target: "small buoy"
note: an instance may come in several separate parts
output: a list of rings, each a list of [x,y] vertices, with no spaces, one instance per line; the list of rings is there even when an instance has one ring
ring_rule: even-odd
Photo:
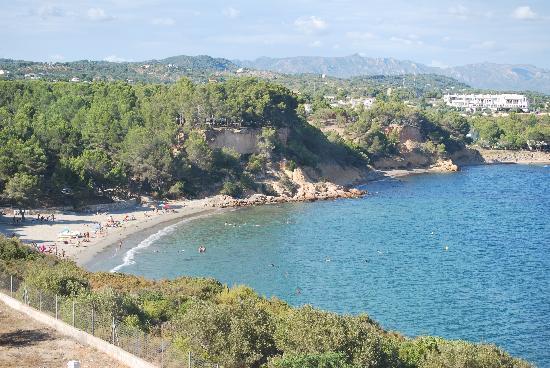
[[[448,251],[448,246],[445,246],[444,250],[445,248],[445,251]]]
[[[431,235],[434,235],[434,232],[432,230]]]

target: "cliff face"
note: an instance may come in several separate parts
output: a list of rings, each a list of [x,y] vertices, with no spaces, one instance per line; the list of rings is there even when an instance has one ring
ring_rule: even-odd
[[[374,160],[373,165],[375,168],[383,170],[421,168],[425,168],[435,163],[438,159],[434,155],[426,150],[423,145],[424,142],[421,131],[418,127],[408,126],[390,125],[391,132],[396,134],[399,140],[397,146],[399,154],[393,156],[378,158]]]
[[[210,147],[214,149],[229,148],[234,150],[240,154],[251,154],[259,152],[258,148],[259,138],[262,130],[258,128],[243,128],[239,129],[225,128],[216,128],[205,131],[206,140]],[[287,142],[289,133],[289,128],[278,128],[277,132],[278,139],[284,146]]]
[[[244,128],[240,129],[222,128],[218,128],[205,131],[206,140],[209,146],[214,149],[228,148],[233,150],[242,155],[254,154],[259,153],[259,142],[261,133],[261,129],[257,128]],[[331,160],[320,162],[315,168],[309,167],[302,167],[304,173],[310,182],[324,181],[333,183],[337,185],[348,186],[367,180],[371,174],[371,170],[367,166],[361,167],[350,165],[343,165]],[[284,147],[287,143],[290,132],[290,128],[279,128],[277,131],[277,139]],[[271,172],[277,174],[283,169],[272,165]],[[276,175],[279,179],[281,175]],[[290,178],[292,181],[292,174]]]

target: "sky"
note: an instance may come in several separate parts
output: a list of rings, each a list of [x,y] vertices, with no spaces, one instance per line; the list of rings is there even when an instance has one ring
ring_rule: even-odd
[[[343,56],[356,54],[373,57],[392,57],[443,67],[483,62],[530,64],[550,69],[550,0],[489,0],[485,1],[411,0],[338,0],[330,1],[296,0],[217,1],[153,0],[40,1],[0,0],[0,58],[60,62],[77,60],[140,61],[179,55],[208,55],[233,59],[254,59],[262,56],[277,57],[300,56]]]

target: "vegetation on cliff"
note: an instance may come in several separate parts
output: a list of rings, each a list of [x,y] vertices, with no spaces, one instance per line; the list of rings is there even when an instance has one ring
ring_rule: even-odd
[[[382,157],[402,156],[413,150],[429,158],[429,162],[450,157],[454,153],[473,143],[483,147],[499,149],[514,149],[547,150],[550,146],[550,115],[528,115],[512,113],[507,116],[489,116],[478,114],[471,116],[464,115],[457,111],[444,107],[440,108],[412,106],[401,101],[399,97],[384,97],[378,99],[371,108],[332,107],[323,99],[317,99],[313,105],[313,111],[308,120],[323,131],[332,142],[340,142],[361,151],[373,161]],[[401,136],[404,127],[412,128],[418,135],[410,137]],[[416,146],[405,145],[405,140],[411,140]]]
[[[156,331],[160,325],[183,354],[190,350],[227,368],[256,367],[287,368],[319,367],[340,368],[344,367],[465,368],[530,367],[528,363],[514,358],[492,345],[447,340],[426,336],[410,338],[385,330],[365,314],[355,316],[343,315],[322,311],[309,306],[294,308],[279,300],[262,298],[249,288],[242,286],[229,288],[212,279],[182,277],[172,280],[153,281],[131,275],[87,272],[71,262],[32,251],[17,240],[0,237],[0,271],[23,277],[27,286],[74,298],[78,302],[92,300],[97,307],[107,310],[125,323],[149,332]]]
[[[185,78],[172,85],[132,85],[120,82],[107,83],[101,82],[89,83],[0,81],[0,202],[28,205],[34,202],[78,204],[99,197],[125,197],[142,193],[164,196],[198,195],[222,191],[232,195],[243,191],[270,192],[255,178],[261,176],[267,165],[287,160],[312,166],[326,158],[348,163],[361,158],[343,145],[329,142],[322,134],[308,124],[297,112],[298,100],[287,88],[250,78],[241,78],[222,83],[194,84]],[[213,126],[238,127],[245,126],[262,130],[260,151],[253,155],[241,155],[231,150],[210,148],[203,130]],[[289,129],[288,139],[283,145],[272,132],[281,128]]]

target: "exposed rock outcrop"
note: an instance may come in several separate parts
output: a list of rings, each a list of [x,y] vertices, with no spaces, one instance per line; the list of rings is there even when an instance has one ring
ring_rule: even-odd
[[[261,129],[257,128],[242,128],[238,129],[228,128],[213,128],[205,131],[206,141],[211,148],[230,148],[241,154],[250,154],[258,152],[258,147],[259,137],[261,133]],[[277,131],[277,137],[284,146],[288,140],[289,128],[279,128]]]
[[[325,181],[313,181],[304,170],[298,168],[292,171],[288,170],[284,170],[279,173],[282,180],[286,180],[292,185],[295,190],[291,194],[288,189],[278,182],[273,182],[272,186],[278,194],[275,196],[260,194],[254,194],[247,198],[239,199],[224,195],[219,195],[212,198],[204,205],[208,207],[218,207],[222,208],[231,207],[241,207],[266,204],[323,200],[343,198],[356,198],[364,195],[368,192],[353,188],[349,189],[331,182]]]
[[[430,167],[430,171],[439,172],[455,172],[460,171],[460,170],[459,166],[455,164],[452,160],[448,159],[449,160],[438,160],[435,164]]]

